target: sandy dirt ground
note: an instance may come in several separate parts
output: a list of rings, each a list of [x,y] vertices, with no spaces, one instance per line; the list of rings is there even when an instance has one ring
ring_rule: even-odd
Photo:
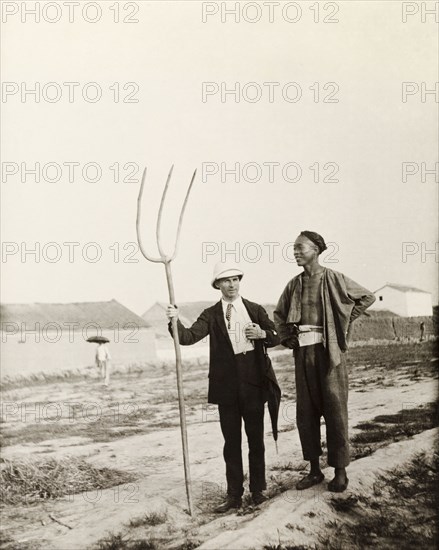
[[[157,545],[164,548],[237,549],[257,549],[318,544],[320,534],[337,514],[329,504],[330,495],[326,486],[333,472],[325,466],[325,482],[301,493],[293,488],[306,469],[295,424],[294,375],[289,355],[283,354],[275,366],[284,394],[281,409],[278,455],[271,434],[271,427],[266,414],[266,458],[269,501],[256,508],[249,505],[240,512],[217,515],[212,510],[222,499],[225,489],[225,470],[222,454],[222,439],[216,407],[205,404],[207,366],[203,361],[194,361],[185,370],[189,449],[195,514],[190,518],[187,511],[174,373],[171,366],[160,365],[154,372],[115,376],[107,389],[99,379],[77,380],[9,389],[4,392],[2,427],[8,441],[2,450],[2,460],[39,460],[50,458],[81,457],[94,466],[112,468],[132,474],[134,482],[17,506],[9,505],[2,507],[2,527],[6,548],[42,548],[55,550],[93,548],[102,539],[122,532],[128,541],[146,538],[163,541]],[[351,366],[350,437],[361,431],[354,426],[383,414],[393,414],[435,401],[437,397],[437,378],[433,369],[423,370],[424,361],[412,356],[394,366],[377,361],[371,366],[362,353]],[[342,498],[348,498],[350,494],[369,494],[377,475],[404,463],[421,450],[432,451],[437,437],[436,429],[429,429],[411,437],[389,442],[352,462],[348,471],[350,486]],[[150,512],[164,513],[167,520],[156,526],[144,525],[130,528],[130,522]],[[248,451],[244,442],[244,457]]]

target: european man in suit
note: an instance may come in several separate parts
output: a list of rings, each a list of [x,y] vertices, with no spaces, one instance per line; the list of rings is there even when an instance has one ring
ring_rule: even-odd
[[[177,323],[180,343],[184,345],[192,345],[209,335],[210,347],[208,402],[218,405],[220,424],[224,440],[223,454],[226,467],[227,499],[215,510],[220,513],[239,508],[242,502],[244,476],[241,444],[242,438],[241,424],[243,419],[249,447],[249,487],[254,504],[260,504],[267,499],[263,493],[266,488],[265,470],[264,423],[264,404],[267,400],[265,347],[271,347],[280,343],[273,323],[262,306],[241,297],[239,291],[243,272],[237,265],[220,263],[215,266],[211,285],[221,291],[221,299],[214,305],[204,310],[192,326],[188,329],[178,319]],[[170,304],[167,309],[167,316],[169,320],[173,317],[178,317],[178,308]],[[169,322],[169,329],[172,336],[172,328]]]

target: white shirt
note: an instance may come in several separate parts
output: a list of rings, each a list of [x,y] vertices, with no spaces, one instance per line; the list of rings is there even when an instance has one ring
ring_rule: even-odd
[[[235,354],[244,353],[254,349],[254,343],[246,338],[245,333],[245,329],[247,325],[252,324],[252,322],[247,310],[243,304],[241,296],[239,296],[232,302],[228,302],[223,299],[221,299],[225,323],[233,348]],[[232,305],[231,311],[230,328],[228,327],[229,323],[226,317],[227,307],[229,303]]]
[[[96,358],[100,361],[105,361],[111,359],[111,357],[108,348],[104,345],[98,345],[96,352]]]

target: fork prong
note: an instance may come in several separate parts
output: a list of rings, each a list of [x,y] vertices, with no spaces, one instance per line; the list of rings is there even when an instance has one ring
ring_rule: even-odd
[[[140,229],[141,209],[142,199],[147,170],[146,166],[143,172],[141,184],[137,201],[137,206],[136,229],[138,242],[140,251],[147,260],[152,262],[159,263],[165,263],[165,258],[157,258],[153,257],[148,254],[143,246]]]
[[[169,259],[169,261],[174,260],[178,252],[179,241],[182,224],[186,207],[188,200],[195,178],[197,170],[195,169],[184,200],[181,211],[178,224],[176,238],[174,247],[174,251],[172,255]]]
[[[173,171],[174,165],[172,165],[170,169],[162,195],[159,210],[156,227],[156,236],[158,249],[160,254],[162,258],[166,259],[166,255],[162,247],[161,240],[161,226],[162,214],[165,201],[170,181]]]
[[[161,257],[166,261],[166,255],[162,247],[161,238],[161,224],[163,209],[168,189],[173,171],[174,165],[172,165],[168,174],[165,186],[163,191],[159,209],[156,227],[156,234],[157,246]]]

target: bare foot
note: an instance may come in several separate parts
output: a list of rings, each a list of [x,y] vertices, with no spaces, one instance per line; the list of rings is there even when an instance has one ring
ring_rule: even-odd
[[[345,491],[348,485],[349,481],[347,477],[345,468],[336,468],[334,477],[328,484],[328,490],[332,492],[341,492]]]

